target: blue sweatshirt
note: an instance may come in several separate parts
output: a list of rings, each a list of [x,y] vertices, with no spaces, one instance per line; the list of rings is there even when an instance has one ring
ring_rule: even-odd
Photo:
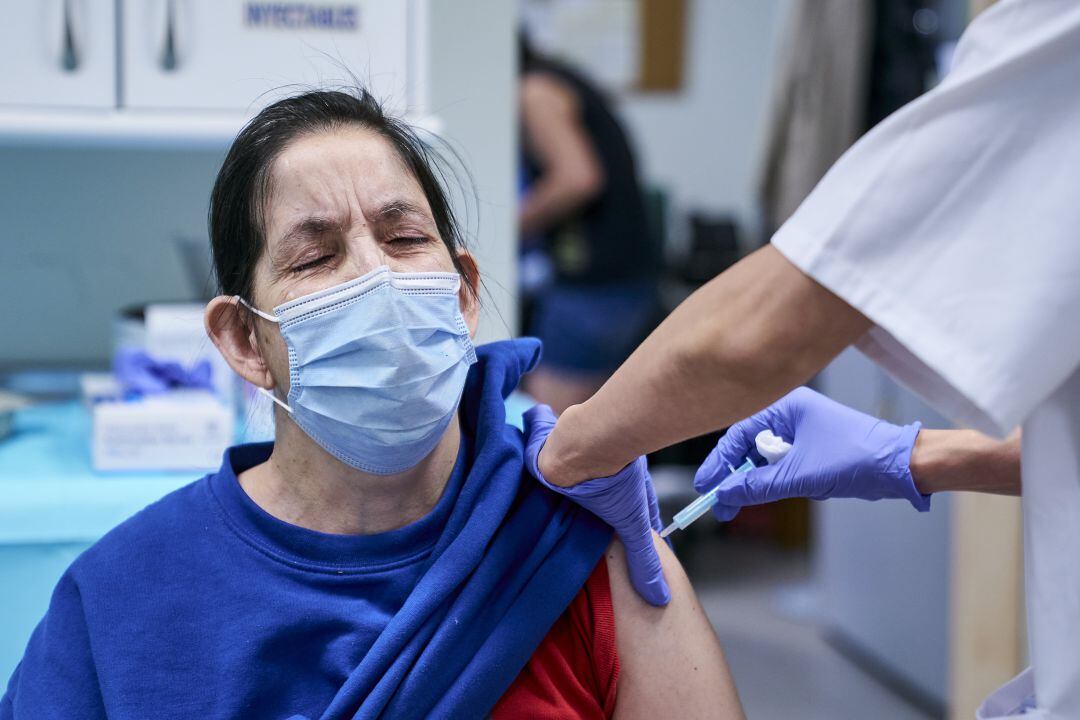
[[[269,458],[271,443],[229,449],[219,471],[173,493],[127,520],[78,558],[62,578],[0,705],[0,718],[221,718],[470,717],[487,713],[585,581],[611,536],[594,518],[522,476],[520,432],[506,425],[501,401],[538,356],[537,344],[518,340],[481,347],[459,410],[464,433],[459,459],[441,499],[428,516],[400,529],[369,536],[329,535],[286,524],[260,509],[239,486],[237,474]]]

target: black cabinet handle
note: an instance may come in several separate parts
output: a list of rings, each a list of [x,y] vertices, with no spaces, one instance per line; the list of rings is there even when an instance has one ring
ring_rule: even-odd
[[[75,41],[75,34],[73,24],[72,10],[70,0],[65,0],[63,4],[63,35],[61,65],[66,72],[73,72],[78,69],[80,62],[79,54]]]
[[[164,40],[160,63],[162,69],[168,72],[173,72],[177,70],[179,63],[176,48],[175,9],[174,4],[174,0],[166,0],[166,23]]]

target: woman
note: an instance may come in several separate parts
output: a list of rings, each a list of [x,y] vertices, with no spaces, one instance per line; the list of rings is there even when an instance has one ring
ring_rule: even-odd
[[[687,713],[741,715],[721,650],[677,563],[663,544],[658,545],[674,596],[665,610],[647,606],[631,591],[618,541],[591,515],[523,477],[522,434],[505,424],[503,400],[540,354],[535,340],[472,347],[478,312],[476,263],[460,246],[459,233],[425,147],[365,93],[313,92],[277,102],[259,114],[237,137],[218,176],[211,200],[210,233],[222,294],[207,305],[206,329],[233,369],[278,402],[275,442],[231,448],[219,471],[170,495],[121,525],[80,557],[64,575],[0,706],[0,717],[236,717],[269,718],[417,717],[637,717],[677,708]]]
[[[554,267],[554,282],[538,291],[528,324],[529,332],[544,341],[545,353],[541,366],[526,380],[529,393],[558,412],[588,399],[648,334],[657,318],[656,282],[661,259],[657,243],[650,233],[645,203],[630,142],[608,99],[580,71],[535,52],[524,33],[519,34],[519,102],[523,158],[527,187],[519,209],[519,228],[525,245],[539,238]]]

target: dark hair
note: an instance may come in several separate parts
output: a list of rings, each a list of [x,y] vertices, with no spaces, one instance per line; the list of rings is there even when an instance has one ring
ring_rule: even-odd
[[[523,74],[534,69],[541,59],[540,56],[532,42],[528,32],[524,26],[520,26],[517,35],[518,63],[519,74]]]
[[[264,208],[270,194],[270,170],[275,160],[289,143],[303,136],[340,127],[359,126],[377,133],[388,140],[424,192],[432,211],[436,227],[450,254],[456,270],[464,276],[468,274],[457,254],[463,246],[462,235],[451,206],[440,163],[442,159],[404,122],[385,113],[380,103],[367,90],[356,88],[349,91],[310,91],[278,101],[262,110],[243,128],[234,141],[217,176],[211,195],[208,216],[209,233],[216,276],[222,293],[252,299],[254,268],[265,247]]]

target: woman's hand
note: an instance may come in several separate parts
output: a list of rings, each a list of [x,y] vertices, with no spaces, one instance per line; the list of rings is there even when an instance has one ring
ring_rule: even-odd
[[[732,426],[696,473],[694,487],[701,494],[719,485],[718,502],[713,511],[721,521],[730,520],[742,506],[760,504],[793,497],[806,497],[819,500],[834,497],[858,498],[869,500],[888,498],[907,499],[918,511],[930,510],[930,496],[921,494],[916,487],[910,468],[912,451],[921,427],[919,423],[897,426],[849,408],[803,386],[793,391],[766,409]],[[754,444],[757,434],[767,428],[793,445],[788,454],[774,465],[766,465],[743,473],[729,474],[728,465],[739,467],[747,456],[760,460]]]
[[[538,457],[557,420],[550,407],[546,405],[537,405],[524,414],[524,422],[526,439],[525,458],[526,466],[535,478],[550,489],[569,498],[613,527],[625,548],[630,580],[635,589],[644,600],[655,606],[666,605],[670,600],[670,594],[656,549],[653,544],[652,531],[661,529],[658,505],[645,458],[641,456],[614,475],[583,481],[571,487],[554,485],[545,479],[538,466]]]

